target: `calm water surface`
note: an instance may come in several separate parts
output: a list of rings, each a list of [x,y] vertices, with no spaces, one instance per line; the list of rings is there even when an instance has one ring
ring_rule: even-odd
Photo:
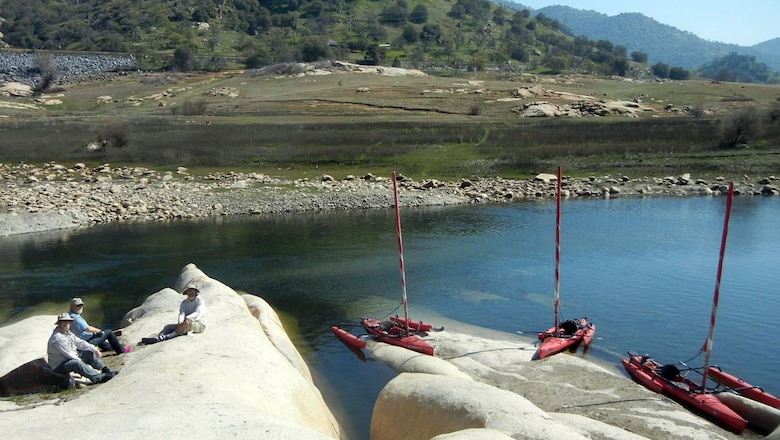
[[[0,238],[0,326],[32,314],[61,312],[72,295],[86,298],[88,320],[112,326],[150,294],[172,285],[183,265],[193,261],[207,274],[232,287],[262,296],[281,314],[290,333],[314,373],[319,387],[352,439],[367,439],[373,402],[383,385],[396,374],[380,362],[359,360],[327,330],[332,323],[354,323],[362,316],[387,317],[396,310],[401,293],[393,214],[391,210],[221,218],[197,221],[93,227],[87,230]],[[726,198],[688,198],[563,201],[560,296],[562,318],[588,316],[599,327],[591,357],[620,371],[619,360],[629,350],[648,353],[667,363],[694,357],[708,333]],[[411,315],[433,322],[459,322],[509,333],[538,331],[551,325],[554,276],[555,203],[549,201],[402,210],[406,273]],[[714,343],[712,362],[780,396],[776,373],[780,369],[780,354],[774,349],[780,289],[780,235],[776,227],[780,214],[780,199],[739,196],[734,200]]]

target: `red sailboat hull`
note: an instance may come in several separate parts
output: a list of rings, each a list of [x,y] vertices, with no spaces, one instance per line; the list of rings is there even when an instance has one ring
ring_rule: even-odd
[[[394,324],[372,318],[362,318],[361,323],[367,332],[372,335],[376,341],[382,342],[412,350],[420,353],[432,356],[434,355],[434,347],[422,339],[412,331],[406,333],[405,329]]]
[[[560,325],[556,333],[556,329],[552,327],[543,332],[538,333],[538,337],[541,342],[533,359],[542,359],[568,349],[575,350],[582,344],[588,345],[592,342],[596,329],[593,323],[588,322],[587,318],[580,318],[582,319],[566,321]]]
[[[720,384],[731,389],[738,394],[748,398],[765,404],[774,408],[780,408],[780,398],[773,395],[756,386],[754,386],[737,377],[723,371],[719,367],[711,366],[708,370],[708,377]]]
[[[628,374],[638,382],[652,391],[666,395],[670,397],[689,408],[698,412],[724,428],[737,433],[743,432],[747,425],[747,421],[723,403],[712,392],[702,392],[700,385],[680,375],[678,370],[672,365],[665,366],[648,357],[629,353],[628,359],[623,359],[622,363]]]

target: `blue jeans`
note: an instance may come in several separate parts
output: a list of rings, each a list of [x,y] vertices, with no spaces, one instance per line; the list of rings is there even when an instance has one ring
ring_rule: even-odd
[[[55,368],[54,371],[63,374],[73,372],[77,373],[87,378],[93,383],[98,383],[102,381],[104,377],[104,375],[101,371],[105,366],[101,359],[96,356],[92,351],[80,351],[79,354],[80,359],[72,359],[64,362]]]
[[[90,338],[86,341],[104,350],[112,349],[118,354],[123,354],[124,347],[119,341],[115,334],[109,329],[105,329],[101,333]]]

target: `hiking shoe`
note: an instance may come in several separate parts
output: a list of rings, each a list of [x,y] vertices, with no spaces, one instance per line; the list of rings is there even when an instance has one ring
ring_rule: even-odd
[[[119,372],[113,371],[109,371],[105,373],[103,373],[103,378],[98,382],[100,383],[104,383],[110,380],[115,377],[118,373]]]
[[[132,347],[130,346],[126,346],[125,348],[124,346],[123,353],[128,353],[132,351]]]

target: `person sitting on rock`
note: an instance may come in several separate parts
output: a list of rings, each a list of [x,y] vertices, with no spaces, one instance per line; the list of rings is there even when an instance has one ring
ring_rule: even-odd
[[[67,313],[62,313],[58,315],[56,326],[49,339],[47,348],[48,364],[55,372],[63,374],[74,372],[89,379],[93,383],[103,383],[113,378],[119,372],[112,370],[101,361],[102,354],[97,347],[78,337],[70,331],[74,319]]]
[[[71,300],[69,314],[74,320],[72,327],[74,333],[79,337],[103,350],[108,350],[113,349],[118,355],[132,351],[132,347],[122,345],[112,329],[103,329],[89,325],[85,319],[81,316],[84,310],[83,299],[76,297]]]
[[[198,289],[192,286],[189,286],[182,292],[188,297],[181,302],[179,313],[178,324],[171,324],[166,326],[160,334],[153,338],[147,337],[142,339],[143,344],[152,344],[174,338],[191,332],[196,333],[202,333],[205,329],[205,318],[206,312],[205,303]]]

